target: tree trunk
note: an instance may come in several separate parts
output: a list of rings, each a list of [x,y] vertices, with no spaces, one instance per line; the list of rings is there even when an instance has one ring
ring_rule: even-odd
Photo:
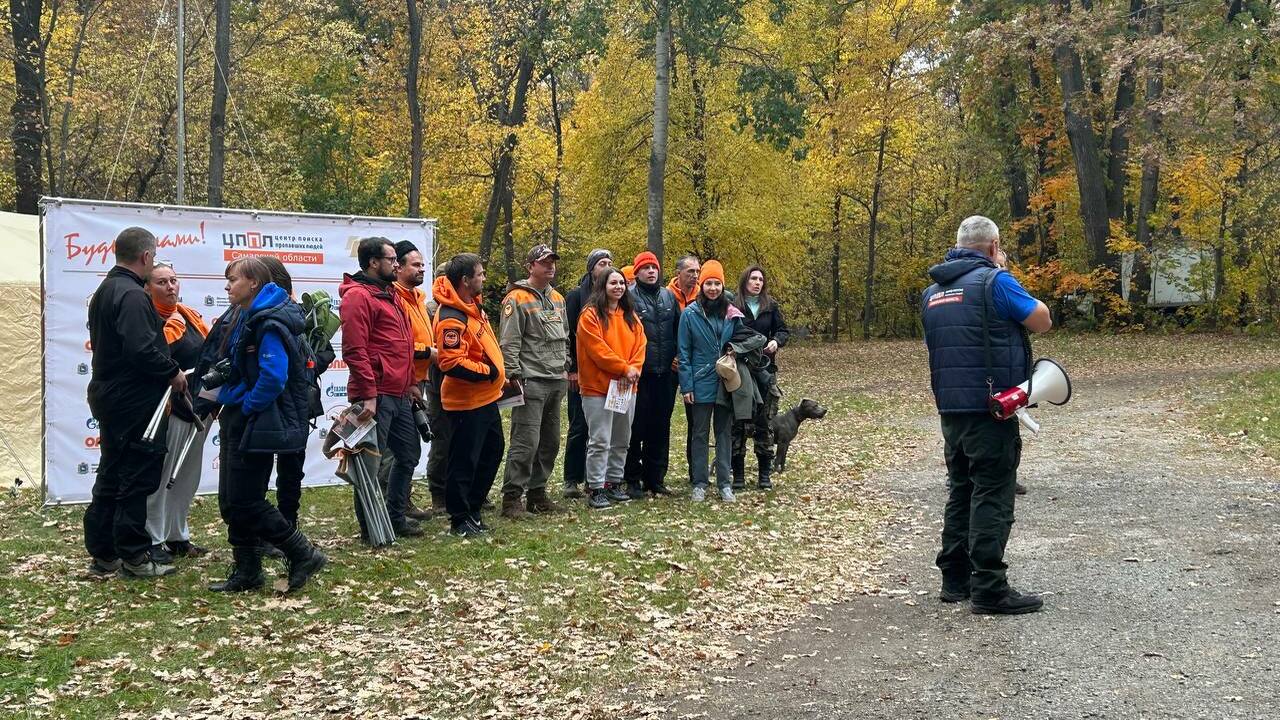
[[[1054,58],[1061,85],[1063,100],[1064,125],[1071,146],[1080,198],[1080,212],[1084,231],[1089,262],[1092,267],[1113,267],[1114,259],[1108,249],[1109,225],[1105,184],[1099,153],[1099,144],[1087,111],[1088,90],[1085,86],[1079,54],[1069,41],[1054,48]],[[1069,7],[1069,0],[1057,0],[1064,13]]]
[[[1016,245],[1018,257],[1023,257],[1035,240],[1035,229],[1029,221],[1029,187],[1014,108],[1017,100],[1017,89],[1007,68],[1002,73],[997,91],[998,113],[1005,146],[1005,176],[1009,186],[1010,218],[1018,226]]]
[[[406,90],[408,110],[411,127],[410,155],[410,177],[407,213],[408,217],[421,217],[421,195],[423,152],[423,122],[419,96],[419,68],[421,59],[422,29],[421,17],[417,5],[418,0],[407,0],[407,8],[409,39],[408,57],[406,67]]]
[[[706,140],[706,105],[705,82],[700,74],[696,54],[686,46],[686,55],[688,59],[689,78],[693,104],[693,114],[691,132],[693,142],[690,174],[693,192],[696,200],[695,218],[697,241],[701,248],[703,258],[716,257],[715,245],[710,236],[707,223],[710,212],[710,201],[707,186],[707,168],[708,162]]]
[[[514,167],[508,177],[508,187],[502,197],[502,231],[505,256],[505,266],[508,288],[520,279],[514,246],[513,225],[513,202],[515,178]]]
[[[10,0],[9,12],[14,50],[15,98],[11,108],[13,123],[12,134],[16,196],[15,208],[19,213],[38,214],[38,202],[43,193],[41,154],[44,143],[44,129],[41,98],[43,91],[40,28],[43,0]]]
[[[1136,221],[1136,241],[1147,255],[1145,263],[1138,262],[1137,286],[1139,294],[1144,301],[1148,301],[1151,288],[1151,264],[1155,259],[1150,218],[1156,209],[1161,165],[1161,122],[1160,112],[1155,106],[1161,99],[1163,92],[1162,62],[1155,62],[1147,69],[1144,116],[1148,147],[1143,156],[1138,209]],[[1148,9],[1148,33],[1153,37],[1163,34],[1163,10],[1158,4]],[[1157,151],[1152,147],[1160,147]]]
[[[840,279],[841,237],[842,191],[836,187],[832,215],[832,228],[831,233],[832,241],[831,278],[832,288],[831,331],[830,342],[838,342],[840,333],[841,284]]]
[[[510,132],[499,147],[489,202],[482,231],[479,252],[486,266],[490,264],[494,239],[498,226],[500,214],[511,200],[507,197],[513,193],[514,152],[519,139],[515,132]],[[522,126],[525,120],[528,88],[533,72],[534,58],[530,48],[526,47],[521,52],[511,107],[505,108],[500,117],[502,125],[513,128]]]
[[[563,134],[560,107],[558,101],[558,84],[556,75],[553,71],[550,75],[551,111],[556,147],[556,156],[552,188],[552,205],[551,248],[553,253],[558,253],[560,239],[562,178],[564,159]]]
[[[221,207],[223,203],[223,187],[225,163],[225,139],[227,123],[227,108],[229,77],[231,73],[230,60],[231,30],[230,14],[231,0],[214,0],[215,26],[213,97],[210,116],[210,144],[207,203],[212,207]]]
[[[655,86],[653,120],[653,135],[649,165],[647,194],[648,210],[647,247],[664,265],[664,187],[667,156],[671,64],[671,32],[669,0],[657,0],[657,29],[655,41]]]
[[[878,229],[878,219],[881,191],[883,184],[884,161],[887,136],[889,129],[887,123],[882,126],[878,141],[876,168],[873,183],[873,190],[869,210],[868,248],[862,328],[863,340],[869,340],[871,325],[874,313],[874,303],[876,248]]]
[[[1108,183],[1107,207],[1109,220],[1123,220],[1125,213],[1125,200],[1127,181],[1127,165],[1130,145],[1128,115],[1134,103],[1136,88],[1136,72],[1135,63],[1130,61],[1121,69],[1112,116],[1112,127],[1109,145],[1107,177]],[[1143,7],[1143,0],[1130,0],[1130,14],[1126,32],[1126,39],[1132,42],[1138,31],[1138,23]]]
[[[100,4],[96,1],[85,4],[78,25],[67,72],[67,86],[61,114],[59,133],[57,177],[66,178],[68,170],[67,163],[67,151],[70,117],[80,60],[89,23]],[[57,193],[67,188],[60,183],[60,187],[53,192]]]

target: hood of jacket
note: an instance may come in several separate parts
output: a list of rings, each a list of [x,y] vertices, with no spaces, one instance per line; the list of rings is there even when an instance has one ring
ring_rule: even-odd
[[[353,274],[344,273],[338,292],[340,298],[356,287],[361,287],[374,295],[378,295],[388,298],[394,298],[392,287],[392,283],[382,283],[371,278],[363,270]]]
[[[996,268],[995,264],[989,257],[972,249],[953,247],[947,253],[943,262],[933,266],[927,271],[932,280],[940,285],[948,285],[973,270],[982,267]]]
[[[476,297],[475,302],[463,302],[452,283],[444,275],[435,279],[432,286],[432,297],[440,306],[449,306],[461,311],[477,321],[484,321],[480,304],[480,296]]]

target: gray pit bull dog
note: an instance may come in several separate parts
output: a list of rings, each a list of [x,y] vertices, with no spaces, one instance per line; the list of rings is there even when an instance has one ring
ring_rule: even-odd
[[[823,418],[827,412],[826,408],[814,400],[805,398],[796,406],[787,412],[774,417],[771,424],[777,446],[774,462],[774,472],[780,473],[785,470],[786,461],[789,445],[797,436],[800,424],[806,420]]]

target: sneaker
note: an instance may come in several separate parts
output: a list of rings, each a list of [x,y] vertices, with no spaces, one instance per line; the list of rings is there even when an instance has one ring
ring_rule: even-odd
[[[704,486],[696,486],[692,489],[691,496],[691,500],[696,503],[706,502],[707,488]]]
[[[721,487],[719,490],[721,500],[726,503],[736,503],[736,497],[731,487]]]
[[[478,514],[476,514],[469,520],[480,532],[485,533],[489,532],[492,528],[484,522]]]
[[[628,497],[633,500],[642,500],[647,498],[647,493],[644,489],[643,486],[637,483],[638,484],[629,484],[627,490]]]
[[[732,480],[732,486],[731,486],[733,490],[744,490],[746,487],[745,477],[741,475],[735,475]]]
[[[452,526],[450,532],[453,535],[465,539],[473,539],[481,537],[484,531],[479,528],[476,524],[469,520],[465,520],[461,524]]]
[[[632,496],[617,486],[608,486],[604,492],[610,502],[627,502],[631,500]]]
[[[577,484],[570,481],[564,481],[562,495],[565,499],[579,499],[586,496],[582,489]]]
[[[426,520],[432,518],[432,512],[418,507],[411,499],[405,511],[405,517],[417,521]]]
[[[144,556],[139,563],[122,562],[119,573],[123,577],[133,579],[146,579],[163,577],[175,573],[177,569],[171,565],[158,563],[149,557]]]
[[[415,537],[422,536],[424,532],[418,522],[407,518],[399,522],[393,522],[392,529],[397,537]]]
[[[587,502],[588,508],[599,510],[609,509],[613,507],[605,491],[601,490],[592,490]]]
[[[946,603],[958,603],[970,599],[970,591],[968,583],[961,584],[944,582],[939,594],[939,601]]]
[[[106,561],[97,558],[93,558],[86,571],[86,578],[96,580],[105,580],[115,576],[122,566],[122,562],[118,559]]]
[[[1043,606],[1043,601],[1038,595],[1022,594],[1010,587],[1005,593],[993,599],[987,598],[974,598],[971,609],[974,614],[995,614],[1008,615],[1032,613],[1040,610]]]
[[[673,494],[671,490],[663,484],[659,484],[649,489],[649,492],[656,496],[665,496]]]
[[[1027,487],[1020,483],[1015,481],[1015,495],[1027,495]]]
[[[171,565],[174,560],[174,554],[163,544],[158,544],[151,547],[150,553],[152,560],[160,564]]]

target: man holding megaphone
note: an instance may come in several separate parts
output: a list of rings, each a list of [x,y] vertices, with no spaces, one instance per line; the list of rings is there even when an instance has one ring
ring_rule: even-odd
[[[956,246],[948,251],[943,262],[928,270],[934,282],[922,295],[922,317],[930,363],[932,388],[940,418],[948,470],[949,497],[945,508],[941,547],[936,563],[942,573],[941,601],[959,602],[972,597],[972,611],[981,614],[1019,614],[1038,611],[1044,602],[1037,596],[1021,594],[1008,585],[1003,555],[1013,521],[1016,474],[1021,454],[1019,423],[994,417],[990,399],[1031,379],[1031,351],[1028,332],[1045,332],[1053,325],[1047,305],[1029,295],[1005,268],[1007,258],[1000,246],[998,226],[985,216],[965,218],[958,229]]]

